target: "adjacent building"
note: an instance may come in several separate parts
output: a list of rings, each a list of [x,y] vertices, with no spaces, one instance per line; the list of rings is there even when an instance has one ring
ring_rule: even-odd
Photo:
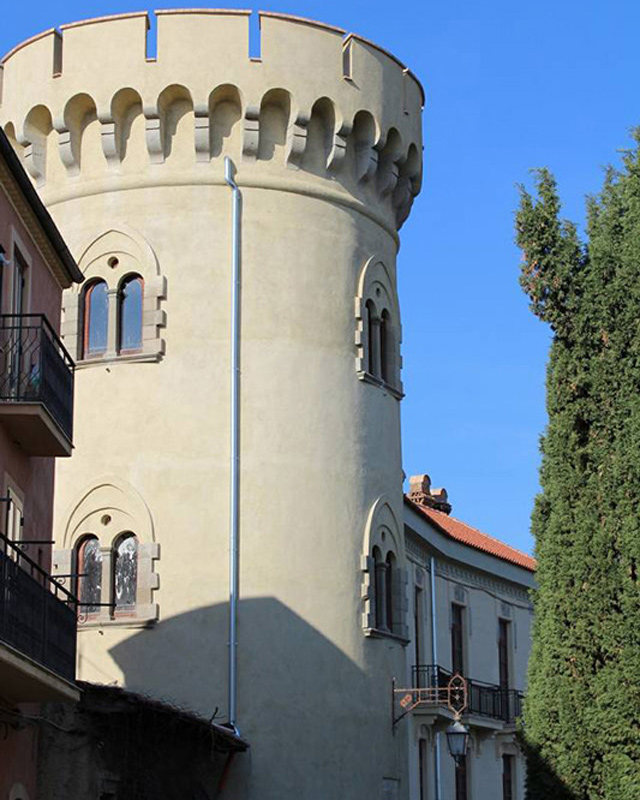
[[[466,758],[456,765],[448,751],[445,732],[455,716],[446,705],[416,705],[409,719],[397,723],[411,725],[410,797],[414,800],[524,800],[525,761],[516,741],[516,719],[521,716],[530,646],[532,611],[530,592],[534,585],[535,559],[450,516],[451,507],[444,489],[432,490],[428,475],[413,477],[404,507],[405,545],[409,567],[408,608],[411,642],[406,648],[407,668],[402,687],[445,687],[455,673],[467,679],[468,695],[462,721],[470,730],[470,745]]]
[[[39,704],[44,701],[76,701],[80,696],[75,684],[76,632],[77,607],[63,580],[52,580],[54,459],[71,455],[73,436],[74,363],[59,337],[61,299],[63,290],[84,279],[2,130],[0,129],[0,720],[4,729],[0,741],[0,797],[10,800],[28,800],[35,797]]]

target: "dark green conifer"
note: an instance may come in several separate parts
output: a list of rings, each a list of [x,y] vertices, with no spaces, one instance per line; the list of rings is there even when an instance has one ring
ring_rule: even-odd
[[[532,312],[550,325],[553,335],[547,374],[548,427],[542,439],[541,493],[536,499],[532,520],[538,563],[534,634],[523,734],[529,758],[528,800],[638,800],[640,796],[640,484],[640,134],[636,133],[636,146],[623,155],[621,170],[608,169],[600,196],[588,200],[587,242],[581,243],[574,225],[560,219],[560,206],[555,180],[546,169],[536,172],[537,197],[533,198],[523,188],[516,218],[517,243],[523,252],[521,283],[531,302]]]

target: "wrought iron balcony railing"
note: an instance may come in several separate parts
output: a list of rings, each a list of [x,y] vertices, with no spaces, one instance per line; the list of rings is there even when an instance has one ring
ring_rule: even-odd
[[[10,539],[4,533],[0,533],[0,640],[69,681],[73,681],[75,677],[76,639],[78,600],[26,554],[27,543]],[[0,512],[9,510],[11,502],[10,498],[0,498]],[[4,518],[6,531],[9,514],[5,513]]]
[[[506,689],[497,685],[483,682],[467,678],[468,700],[467,713],[498,719],[508,723],[514,722],[522,713],[522,703],[525,695],[518,690]],[[443,688],[447,686],[452,676],[451,672],[437,665],[415,665],[413,669],[413,685],[417,688]]]
[[[45,316],[41,314],[0,314],[0,400],[16,403],[42,403],[68,440],[72,441],[73,423],[74,363],[66,349]]]

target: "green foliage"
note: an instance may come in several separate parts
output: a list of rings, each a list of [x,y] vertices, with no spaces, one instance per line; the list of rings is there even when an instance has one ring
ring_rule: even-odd
[[[538,563],[534,632],[524,730],[529,763],[528,800],[636,800],[640,795],[640,484],[640,133],[635,133],[636,147],[624,154],[621,170],[608,169],[601,195],[588,200],[587,244],[580,243],[575,226],[560,219],[560,205],[555,182],[548,170],[536,172],[537,197],[533,198],[523,188],[516,218],[517,242],[523,253],[521,283],[530,300],[533,313],[550,324],[554,334],[547,374],[548,427],[542,441],[541,493],[536,500],[532,521]]]

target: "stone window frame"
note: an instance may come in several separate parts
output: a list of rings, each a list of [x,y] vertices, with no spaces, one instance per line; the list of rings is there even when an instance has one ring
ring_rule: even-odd
[[[359,379],[387,390],[394,398],[401,399],[404,395],[400,376],[402,364],[400,351],[401,337],[401,327],[395,282],[389,269],[382,259],[374,255],[369,258],[360,273],[355,302],[355,320],[356,372]],[[386,353],[385,364],[380,361]]]
[[[362,576],[361,589],[361,599],[363,604],[362,625],[365,636],[376,638],[390,638],[398,641],[405,645],[410,641],[407,621],[408,609],[407,591],[408,575],[397,518],[388,500],[382,495],[374,503],[369,513],[366,526],[361,567]],[[381,607],[380,602],[376,603],[376,552],[380,553],[381,561],[386,563],[391,556],[396,565],[391,567],[392,609],[391,613],[392,631],[385,625],[380,625],[376,606]],[[383,616],[387,617],[386,606]],[[385,582],[385,595],[388,586]]]
[[[107,285],[109,307],[108,314],[107,348],[105,352],[85,357],[83,328],[85,289],[83,285],[74,285],[63,293],[63,321],[61,327],[62,339],[75,361],[77,369],[120,362],[159,361],[165,353],[165,340],[161,337],[166,324],[166,313],[161,306],[167,295],[167,279],[160,272],[158,261],[152,248],[143,236],[126,225],[120,225],[97,235],[84,250],[77,262],[89,286],[96,280],[103,280]],[[135,352],[118,352],[118,321],[120,310],[120,288],[124,281],[134,275],[140,277],[143,283],[142,348]]]
[[[160,585],[156,564],[160,557],[160,545],[156,542],[152,517],[141,495],[128,483],[115,476],[104,476],[82,491],[66,513],[62,535],[58,537],[62,542],[62,548],[55,548],[53,574],[72,575],[77,573],[77,547],[89,536],[95,536],[99,540],[102,559],[102,595],[98,611],[79,615],[79,630],[106,627],[125,627],[132,628],[147,627],[159,620],[159,607],[154,594]],[[135,608],[116,610],[114,595],[115,548],[125,534],[135,534],[138,544],[136,600]]]

